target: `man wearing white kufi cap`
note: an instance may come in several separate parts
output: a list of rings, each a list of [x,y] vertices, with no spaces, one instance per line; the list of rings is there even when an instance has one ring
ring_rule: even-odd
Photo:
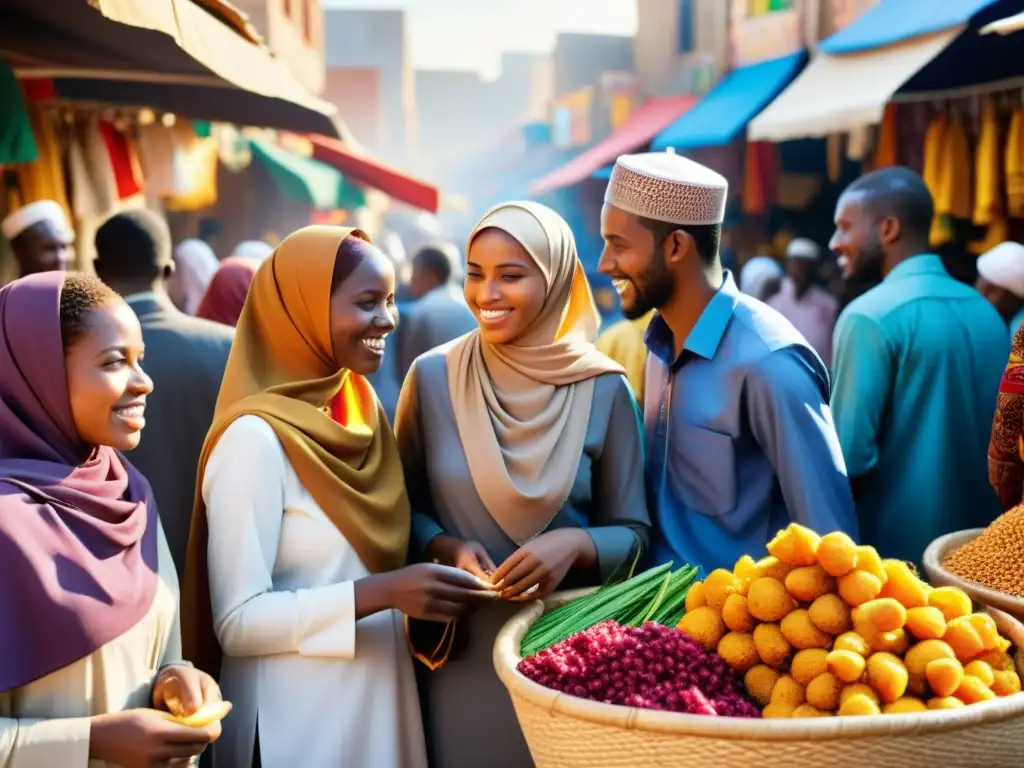
[[[684,560],[711,569],[732,566],[742,554],[759,552],[777,531],[793,520],[822,532],[840,529],[857,536],[852,496],[828,407],[829,376],[819,357],[786,319],[761,302],[739,292],[732,274],[721,266],[718,250],[728,191],[727,180],[707,167],[668,152],[619,157],[613,170],[602,210],[602,234],[606,243],[599,269],[613,280],[627,318],[658,309],[644,339],[649,351],[644,395],[648,481],[654,493],[652,549],[655,563]]]
[[[10,243],[19,267],[20,276],[49,271],[64,271],[72,265],[74,258],[74,235],[62,207],[53,200],[41,200],[27,205],[10,214],[0,222],[0,232]]]
[[[1024,245],[1013,242],[1003,242],[978,258],[977,263],[978,278],[975,286],[993,305],[1008,324],[1011,336],[1015,334],[1024,322]]]
[[[816,243],[806,238],[794,238],[788,245],[786,251],[786,267],[787,275],[783,280],[778,292],[766,302],[789,320],[821,357],[826,366],[831,365],[832,351],[832,336],[839,309],[838,300],[830,293],[814,283],[820,257],[820,248]]]

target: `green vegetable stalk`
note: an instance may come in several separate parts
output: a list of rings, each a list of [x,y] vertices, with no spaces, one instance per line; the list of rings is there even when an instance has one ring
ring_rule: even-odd
[[[611,619],[628,626],[640,626],[649,621],[674,627],[685,612],[685,599],[690,587],[696,580],[699,569],[695,566],[685,565],[673,573],[671,562],[648,570],[635,576],[629,574],[624,580],[606,584],[594,592],[565,604],[539,618],[531,627],[521,643],[520,656],[526,658],[550,647],[572,635],[585,630],[603,621]]]

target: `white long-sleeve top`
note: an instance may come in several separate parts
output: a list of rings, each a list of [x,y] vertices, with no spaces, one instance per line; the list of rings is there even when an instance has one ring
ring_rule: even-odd
[[[426,756],[415,679],[400,612],[389,610],[356,621],[353,582],[371,575],[357,553],[302,485],[270,425],[255,415],[238,418],[225,430],[208,461],[202,487],[209,529],[208,562],[214,628],[224,653],[220,682],[224,697],[235,705],[213,752],[216,768],[250,766],[257,726],[263,766],[301,765],[306,768],[426,768]]]

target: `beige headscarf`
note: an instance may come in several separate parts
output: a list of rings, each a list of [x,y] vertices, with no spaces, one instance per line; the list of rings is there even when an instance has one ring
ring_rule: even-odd
[[[542,533],[568,497],[580,461],[591,410],[596,375],[624,372],[623,368],[593,347],[600,319],[568,224],[550,208],[531,202],[511,202],[492,208],[474,228],[467,243],[467,255],[475,237],[485,229],[499,229],[514,238],[538,265],[548,285],[539,315],[513,343],[489,346],[477,329],[456,342],[449,352],[447,368],[450,393],[470,472],[479,496],[493,518],[518,545]]]

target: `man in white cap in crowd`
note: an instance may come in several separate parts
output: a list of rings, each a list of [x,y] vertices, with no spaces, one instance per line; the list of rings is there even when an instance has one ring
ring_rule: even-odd
[[[602,233],[606,245],[598,268],[613,280],[627,318],[658,309],[645,338],[649,351],[644,395],[647,470],[653,508],[652,552],[655,563],[684,561],[701,565],[706,572],[719,567],[731,568],[741,555],[760,552],[775,533],[793,520],[823,533],[839,529],[857,537],[853,500],[829,407],[829,376],[822,362],[788,321],[759,301],[739,292],[733,275],[722,267],[718,251],[729,185],[721,175],[688,159],[665,152],[618,157],[611,176],[602,213]]]
[[[998,311],[1008,325],[1012,338],[1024,322],[1024,245],[1013,242],[1004,242],[977,258],[977,276],[976,287]]]
[[[826,366],[831,366],[833,332],[839,309],[838,299],[814,282],[819,264],[820,250],[817,244],[806,238],[795,238],[788,244],[786,252],[786,276],[782,281],[780,290],[766,302],[789,320],[821,357]]]
[[[0,232],[10,243],[19,268],[19,276],[51,271],[65,271],[72,266],[74,259],[74,233],[61,206],[53,200],[41,200],[27,205],[10,214],[0,222]]]

